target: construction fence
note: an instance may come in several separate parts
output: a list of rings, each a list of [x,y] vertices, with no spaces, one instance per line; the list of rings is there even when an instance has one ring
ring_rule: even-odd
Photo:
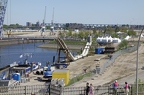
[[[49,85],[34,85],[32,86],[24,86],[8,87],[0,87],[0,95],[87,95],[85,94],[86,92],[86,87],[64,87]],[[110,85],[106,85],[104,86],[94,86],[94,95],[114,95],[114,90],[112,86]],[[124,85],[119,85],[118,89],[117,90],[117,95],[125,95],[125,92]],[[134,84],[130,85],[129,94],[130,95],[136,95],[136,85],[132,85]],[[139,94],[137,95],[144,95],[144,84],[139,84],[139,88],[138,92]]]

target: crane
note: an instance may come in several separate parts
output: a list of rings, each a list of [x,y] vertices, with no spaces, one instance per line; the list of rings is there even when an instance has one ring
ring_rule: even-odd
[[[46,7],[45,5],[45,10],[43,22],[40,30],[38,31],[41,32],[41,36],[44,36],[45,29],[46,27],[45,23],[46,11]]]
[[[8,1],[9,0],[0,0],[0,36],[3,36],[3,26],[5,14]]]
[[[50,31],[51,29],[51,35],[54,35],[54,22],[53,24],[54,18],[54,9],[53,7],[53,12],[51,24]]]

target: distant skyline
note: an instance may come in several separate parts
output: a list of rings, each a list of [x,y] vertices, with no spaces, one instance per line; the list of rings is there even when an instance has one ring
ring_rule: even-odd
[[[46,17],[45,22],[47,23],[51,23],[53,12],[53,7],[54,9],[54,23],[73,23],[92,24],[128,24],[135,25],[133,24],[140,25],[144,25],[144,11],[143,13],[144,5],[144,0],[8,0],[7,10],[6,11],[4,24],[15,24],[17,23],[21,25],[26,25],[26,22],[30,22],[35,23],[38,21],[42,23],[43,22],[45,10],[45,5],[46,7]]]

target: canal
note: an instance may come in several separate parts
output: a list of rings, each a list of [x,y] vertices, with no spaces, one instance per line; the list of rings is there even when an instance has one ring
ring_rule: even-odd
[[[58,53],[57,49],[50,49],[42,48],[38,48],[38,46],[44,44],[44,43],[31,43],[27,44],[23,44],[13,45],[0,47],[0,68],[10,64],[16,61],[17,62],[22,61],[20,62],[25,62],[23,61],[27,58],[26,57],[28,58],[28,62],[41,62],[43,67],[44,65],[45,67],[46,62],[50,61],[52,64],[53,60],[53,56],[55,56],[55,60],[57,60]],[[64,55],[64,53],[60,53],[62,54],[63,57]],[[72,52],[75,53],[76,55],[76,52]]]

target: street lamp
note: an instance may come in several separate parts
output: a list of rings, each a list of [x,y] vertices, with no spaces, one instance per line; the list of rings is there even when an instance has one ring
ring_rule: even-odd
[[[140,33],[137,46],[137,53],[136,57],[137,55],[136,60],[136,95],[138,95],[138,55],[139,43],[141,36],[141,35],[143,31],[143,28],[142,31]]]

